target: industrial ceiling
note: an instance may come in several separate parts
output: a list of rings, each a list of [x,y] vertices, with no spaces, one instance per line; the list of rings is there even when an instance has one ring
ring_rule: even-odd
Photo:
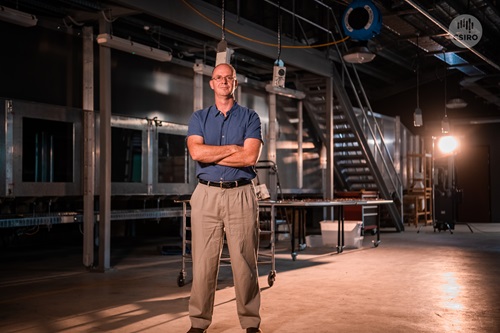
[[[482,118],[496,123],[500,112],[500,49],[496,44],[500,38],[500,21],[499,6],[495,1],[485,0],[420,1],[408,0],[361,0],[375,5],[380,14],[381,29],[368,38],[357,40],[345,33],[343,17],[352,2],[328,0],[172,0],[168,1],[138,0],[97,1],[91,0],[2,0],[0,4],[36,15],[39,26],[77,31],[83,26],[93,25],[95,34],[99,33],[99,21],[110,22],[111,34],[172,52],[174,61],[194,61],[201,58],[208,65],[214,65],[219,42],[224,39],[233,52],[231,61],[239,72],[255,82],[268,82],[272,79],[274,61],[281,59],[287,68],[287,85],[305,74],[328,76],[332,62],[341,70],[346,65],[341,58],[348,48],[357,45],[365,46],[377,57],[371,62],[346,66],[355,68],[367,97],[373,101],[384,100],[406,91],[415,91],[417,74],[422,85],[437,81],[442,82],[448,76],[450,87],[456,86],[482,103],[482,111],[474,110],[474,119]],[[471,47],[469,43],[456,43],[450,36],[453,21],[461,15],[470,15],[480,22],[480,40]]]

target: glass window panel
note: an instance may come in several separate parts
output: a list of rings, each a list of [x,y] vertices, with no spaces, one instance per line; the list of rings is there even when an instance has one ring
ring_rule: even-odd
[[[30,118],[24,117],[23,122],[22,163],[22,178],[23,182],[73,182],[74,144],[74,128],[72,123],[67,122]]]
[[[111,170],[111,182],[142,182],[142,132],[138,130],[123,128],[112,127],[111,135],[112,144],[111,159],[112,157]]]
[[[158,183],[185,183],[185,171],[187,167],[187,149],[185,143],[185,135],[179,135],[169,134],[163,133],[159,133],[158,138]]]

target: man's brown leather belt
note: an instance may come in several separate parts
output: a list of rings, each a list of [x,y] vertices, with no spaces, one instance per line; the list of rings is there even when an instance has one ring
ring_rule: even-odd
[[[253,182],[250,180],[244,179],[236,181],[215,182],[207,181],[200,179],[199,178],[199,183],[209,186],[224,188],[232,188],[239,187],[250,184]]]

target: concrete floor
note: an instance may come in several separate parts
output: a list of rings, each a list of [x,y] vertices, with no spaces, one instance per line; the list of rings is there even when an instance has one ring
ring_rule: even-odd
[[[333,253],[333,248],[307,248],[299,253],[295,262],[291,257],[287,242],[279,241],[276,255],[277,277],[273,286],[269,288],[267,280],[270,265],[260,264],[262,296],[262,332],[305,332],[318,333],[349,332],[453,332],[500,333],[500,224],[472,224],[473,233],[464,225],[457,225],[453,234],[433,231],[432,227],[423,227],[419,233],[414,227],[408,227],[404,233],[382,232],[380,245],[376,248],[371,246],[372,235],[365,236],[362,248],[346,250],[340,254]],[[63,245],[40,249],[2,249],[0,273],[0,332],[124,332],[152,332],[185,333],[190,325],[187,312],[190,289],[190,264],[185,287],[176,286],[181,266],[181,255],[159,255],[158,248],[163,242],[149,240],[125,246],[112,245],[112,270],[105,273],[90,273],[81,266],[81,250],[79,246]],[[207,332],[242,332],[237,319],[230,267],[221,267],[213,324]]]

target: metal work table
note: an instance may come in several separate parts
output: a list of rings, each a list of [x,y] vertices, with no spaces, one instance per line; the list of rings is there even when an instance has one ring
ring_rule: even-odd
[[[338,212],[337,217],[339,225],[338,232],[338,240],[337,253],[343,252],[344,242],[344,207],[355,205],[376,205],[389,204],[393,202],[392,200],[375,199],[369,200],[336,199],[332,200],[285,200],[281,201],[265,200],[259,201],[259,208],[270,208],[270,229],[261,233],[266,233],[270,235],[270,254],[265,254],[266,257],[270,257],[270,261],[258,262],[261,263],[271,263],[271,269],[268,275],[268,283],[270,287],[273,285],[276,277],[275,256],[275,240],[276,218],[276,207],[288,207],[298,209],[304,209],[308,207],[336,207]],[[178,286],[181,287],[185,285],[187,275],[186,270],[186,262],[190,257],[190,251],[187,246],[191,244],[186,232],[190,230],[190,224],[187,223],[190,216],[189,198],[183,200],[176,200],[177,203],[182,203],[182,214],[183,218],[182,229],[182,267],[177,280]],[[290,252],[294,261],[297,255],[295,248],[295,219],[292,219],[291,242],[292,248]],[[380,223],[377,218],[377,240],[373,242],[376,248],[380,242]],[[299,227],[305,225],[305,220],[299,221]],[[305,228],[301,228],[300,232],[305,238]],[[302,220],[304,214],[299,214]]]
[[[334,207],[337,211],[338,231],[337,253],[343,252],[344,244],[344,206],[365,205],[376,205],[389,204],[393,202],[392,200],[379,199],[365,200],[342,198],[344,199],[322,200],[288,200],[278,201],[268,200],[259,202],[260,207],[270,207],[271,224],[271,228],[274,228],[276,221],[276,207],[287,207],[297,209],[304,209],[308,207]],[[305,238],[305,222],[303,219],[304,214],[299,214],[299,222],[292,218],[291,231],[291,251],[292,259],[295,260],[297,255],[295,243],[295,226],[298,222],[299,233],[299,237]],[[377,239],[373,243],[376,248],[380,242],[380,220],[377,218],[377,232],[376,230]],[[274,251],[274,244],[275,240],[273,236],[271,240],[271,246]]]

